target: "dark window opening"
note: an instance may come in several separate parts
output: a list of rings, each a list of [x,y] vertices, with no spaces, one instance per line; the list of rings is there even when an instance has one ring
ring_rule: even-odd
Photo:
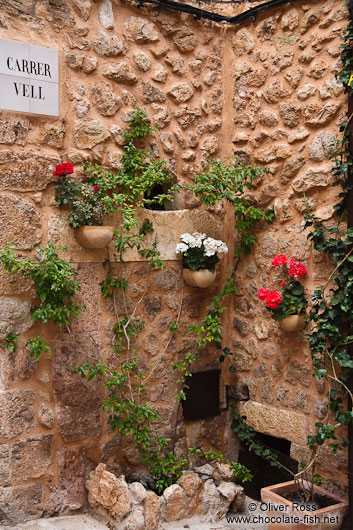
[[[172,184],[170,183],[166,183],[162,184],[156,184],[151,190],[149,194],[145,193],[144,196],[145,199],[152,200],[159,195],[168,193]],[[157,200],[143,206],[147,209],[156,211],[168,211],[173,209],[172,206],[173,201],[166,201],[163,203],[159,203]]]
[[[186,400],[182,401],[183,411],[183,416],[185,421],[198,420],[216,416],[220,414],[219,401],[219,390],[220,370],[209,370],[195,373],[190,377],[186,377],[186,385],[190,386],[185,390]]]
[[[250,452],[245,444],[241,441],[239,452],[238,462],[248,467],[254,476],[252,481],[244,484],[245,494],[256,500],[260,500],[260,492],[263,487],[287,481],[292,479],[292,475],[283,469],[271,466],[270,462],[264,460],[253,452]],[[297,472],[298,468],[298,462],[290,457],[290,447],[291,443],[287,440],[260,433],[256,433],[255,441],[262,444],[266,448],[277,454],[279,462],[280,462],[293,472]]]

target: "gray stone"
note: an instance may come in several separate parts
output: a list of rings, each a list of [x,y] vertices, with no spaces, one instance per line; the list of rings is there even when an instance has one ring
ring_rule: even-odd
[[[79,366],[88,361],[94,364],[99,361],[99,340],[98,333],[92,333],[68,334],[61,334],[55,337],[52,348],[53,352],[53,385],[57,403],[57,414],[58,430],[66,441],[75,441],[94,436],[98,436],[101,432],[101,394],[100,383],[96,380],[87,382],[77,374],[72,373],[72,365]]]
[[[157,296],[156,295],[152,296],[146,296],[143,301],[143,304],[148,315],[153,316],[153,317],[161,311],[162,307],[162,300],[161,296]]]
[[[316,91],[316,87],[313,85],[309,83],[306,83],[299,89],[297,93],[298,99],[300,99],[302,101],[307,99],[310,97],[315,95]]]
[[[299,123],[300,114],[300,110],[298,106],[294,103],[280,103],[279,106],[279,110],[284,124],[291,128],[296,127]]]
[[[183,82],[173,85],[172,87],[168,92],[169,95],[173,97],[176,103],[182,103],[187,101],[193,96],[194,92],[194,91],[190,85],[184,82]]]
[[[311,383],[311,373],[309,369],[305,367],[297,360],[292,360],[289,364],[285,377],[285,380],[293,384],[300,384],[304,386],[309,387]]]
[[[297,27],[299,26],[299,18],[297,10],[292,7],[290,10],[283,15],[281,21],[281,25],[282,29],[288,29],[292,31]]]
[[[160,134],[160,139],[164,152],[168,153],[172,153],[174,151],[174,147],[173,138],[172,134],[167,132],[163,132],[161,133]]]
[[[300,409],[302,412],[307,413],[308,411],[308,393],[303,390],[299,389],[295,389],[293,393],[292,401],[291,402],[291,406],[296,409]]]
[[[165,510],[164,519],[166,522],[175,521],[181,519],[185,516],[187,507],[187,502],[186,495],[182,488],[178,484],[174,484],[164,489],[163,496],[166,502],[166,506]]]
[[[293,88],[295,89],[298,87],[301,80],[304,75],[304,69],[303,67],[299,67],[296,71],[287,72],[284,77]]]
[[[79,14],[82,18],[83,20],[87,21],[90,15],[92,6],[92,1],[90,0],[73,0],[73,4]]]
[[[98,55],[110,57],[114,56],[118,56],[126,53],[126,47],[122,40],[116,36],[107,33],[102,30],[96,30],[94,35],[93,46],[94,50]]]
[[[155,25],[147,20],[141,18],[135,17],[129,17],[124,23],[124,35],[127,40],[134,41],[138,43],[144,43],[155,42],[159,40],[159,36],[157,31]]]
[[[245,337],[247,335],[249,327],[249,323],[246,321],[238,319],[240,318],[235,317],[233,321],[233,328],[238,332],[241,337]]]
[[[31,304],[27,301],[23,300],[18,300],[10,298],[2,298],[0,301],[0,336],[4,336],[10,333],[16,332],[19,333],[23,333],[32,327],[33,323],[30,312],[31,308]]]
[[[171,119],[171,116],[168,107],[159,105],[155,103],[152,103],[152,108],[154,112],[153,117],[153,118],[155,122],[158,127],[163,128],[169,124]]]
[[[312,125],[323,125],[328,123],[333,120],[339,109],[342,103],[338,102],[339,103],[328,103],[323,106],[315,104],[309,104],[305,106],[302,110],[303,117],[305,123]]]
[[[143,83],[143,100],[147,103],[159,102],[160,103],[164,102],[166,99],[166,95],[161,91],[148,82],[144,82],[146,83]]]
[[[131,494],[133,503],[136,504],[142,503],[145,499],[147,494],[147,492],[143,485],[139,482],[134,482],[130,484],[129,485],[129,490]]]
[[[100,83],[92,86],[91,87],[92,102],[97,111],[104,116],[113,116],[120,109],[122,105],[122,101],[120,97],[115,95],[110,85],[105,83]]]
[[[273,111],[264,109],[259,113],[258,117],[261,124],[269,127],[273,127],[277,125],[279,121],[276,115]]]
[[[106,130],[105,126],[101,121],[97,120],[93,120],[89,121],[85,120],[76,120],[74,128],[74,136],[76,147],[79,149],[90,149],[96,145],[105,141],[110,137],[110,133]]]
[[[167,270],[160,273],[159,273],[155,281],[155,285],[166,291],[176,291],[178,287],[179,280],[177,275],[173,274],[170,270]]]
[[[276,239],[269,233],[264,236],[262,243],[262,248],[264,257],[271,258],[269,257],[274,257],[276,254],[278,245]]]
[[[271,378],[264,378],[266,379],[262,379],[262,381],[260,385],[260,395],[262,399],[268,403],[272,403],[273,402],[274,394],[274,386],[273,382]]]
[[[106,29],[113,29],[114,27],[114,15],[111,0],[102,0],[101,3],[98,16],[99,23]]]
[[[340,96],[343,92],[344,90],[344,85],[337,79],[333,79],[331,80],[326,80],[325,85],[319,88],[320,99],[325,100],[331,98],[336,98]]]
[[[166,82],[168,73],[166,70],[162,65],[159,65],[155,67],[151,74],[151,78],[155,81],[157,82],[164,83]]]
[[[134,507],[124,520],[121,527],[120,526],[121,530],[145,530],[144,512],[143,507],[138,506],[140,507]]]
[[[9,485],[11,481],[11,469],[10,454],[11,446],[6,444],[0,444],[0,487]]]
[[[303,157],[299,156],[298,157],[292,160],[291,160],[284,165],[282,170],[280,174],[280,179],[282,184],[287,184],[292,177],[305,165],[305,160]]]
[[[29,122],[27,120],[23,120],[11,121],[2,117],[0,120],[0,144],[11,144],[25,145],[27,141],[27,137],[30,126]]]
[[[326,399],[322,398],[315,398],[314,401],[314,413],[318,418],[323,419],[327,414],[328,407],[328,403]]]
[[[327,187],[330,183],[331,179],[330,168],[313,168],[308,169],[303,175],[295,179],[292,184],[292,188],[298,193],[304,192],[316,187]]]
[[[108,78],[120,84],[133,85],[137,83],[137,77],[135,72],[127,63],[121,62],[123,63],[117,63],[105,65],[102,70],[103,75]]]
[[[10,439],[20,434],[25,431],[28,432],[33,428],[33,410],[35,394],[33,390],[11,390],[4,392],[0,392],[0,435]]]
[[[53,435],[42,435],[39,436],[17,441],[13,444],[11,457],[12,475],[15,480],[20,481],[26,480],[30,478],[39,478],[45,474],[51,461],[51,450],[53,439]]]
[[[310,159],[316,162],[320,162],[328,158],[328,157],[333,151],[336,139],[334,134],[327,131],[323,131],[318,133],[313,140],[309,145],[308,152]]]
[[[309,136],[310,132],[306,129],[303,127],[302,126],[299,130],[293,131],[292,132],[288,134],[287,140],[289,144],[291,144],[297,141],[299,141],[303,140]]]
[[[54,426],[55,418],[53,411],[48,407],[45,404],[41,403],[39,411],[39,423],[44,426],[50,429]]]
[[[88,74],[92,72],[96,69],[97,65],[97,61],[98,62],[96,57],[85,56],[84,59],[82,68],[85,73]]]
[[[312,63],[308,76],[313,78],[315,79],[319,79],[325,76],[326,73],[328,68],[328,64],[321,60],[317,60]]]
[[[8,523],[12,525],[16,523],[23,523],[26,521],[40,518],[43,513],[44,508],[42,504],[43,497],[42,484],[30,484],[30,485],[10,487],[0,488],[1,522]]]
[[[289,402],[288,395],[289,391],[288,387],[284,384],[282,384],[277,391],[277,401],[278,401],[284,406],[288,406]]]
[[[82,55],[71,53],[65,53],[66,64],[74,71],[78,71],[82,69],[84,59],[84,55]]]
[[[191,52],[196,48],[198,41],[196,36],[190,28],[185,26],[178,29],[174,34],[172,41],[181,52]]]
[[[57,177],[52,175],[55,167],[60,161],[58,157],[43,155],[37,152],[29,151],[23,152],[18,154],[9,150],[0,151],[0,186],[2,190],[23,191],[37,191],[42,190],[47,187],[49,183],[57,181]],[[13,240],[10,233],[8,234],[7,241]],[[27,223],[22,223],[22,231]],[[21,199],[20,203],[23,204],[24,199]]]
[[[151,66],[151,60],[148,54],[141,52],[138,52],[134,53],[133,58],[136,64],[140,70],[145,71],[146,71],[150,70]]]

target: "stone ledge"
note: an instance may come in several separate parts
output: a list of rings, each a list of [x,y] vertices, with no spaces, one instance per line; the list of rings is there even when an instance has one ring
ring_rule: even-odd
[[[255,431],[277,437],[286,439],[292,442],[302,443],[306,444],[306,420],[305,416],[294,412],[282,410],[252,401],[249,401],[243,404],[239,403],[239,414],[246,416],[247,423],[255,429]]]

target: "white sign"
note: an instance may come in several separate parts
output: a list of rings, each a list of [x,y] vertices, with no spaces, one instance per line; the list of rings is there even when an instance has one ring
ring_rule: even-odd
[[[58,51],[20,42],[0,39],[0,109],[4,109],[43,115],[59,116],[59,84]]]

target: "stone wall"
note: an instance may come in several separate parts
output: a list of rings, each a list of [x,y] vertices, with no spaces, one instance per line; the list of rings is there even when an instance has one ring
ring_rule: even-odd
[[[259,244],[252,255],[242,261],[237,273],[239,293],[228,302],[232,310],[224,316],[225,342],[233,350],[238,370],[237,385],[249,387],[250,401],[243,408],[257,430],[292,441],[292,456],[304,456],[306,436],[325,412],[326,385],[318,385],[311,376],[310,358],[303,332],[293,337],[280,331],[256,297],[257,289],[270,281],[270,259],[279,251],[298,258],[308,265],[307,291],[326,277],[329,266],[308,244],[300,213],[304,191],[320,217],[330,223],[336,190],[330,188],[329,146],[346,111],[346,99],[333,74],[339,55],[340,33],[347,23],[341,2],[318,2],[285,7],[267,12],[238,28],[194,20],[186,15],[136,7],[124,2],[79,0],[65,1],[0,0],[0,37],[22,41],[60,50],[60,115],[59,119],[0,111],[0,216],[3,227],[0,242],[15,241],[24,253],[34,244],[51,242],[68,245],[65,257],[77,267],[87,310],[67,331],[30,325],[29,310],[34,293],[30,284],[1,271],[0,294],[1,333],[23,331],[16,354],[0,353],[0,520],[13,522],[86,508],[85,479],[98,462],[104,461],[117,474],[140,470],[135,452],[107,429],[101,409],[102,388],[91,381],[88,385],[70,370],[73,364],[109,358],[110,330],[115,318],[109,303],[101,300],[98,282],[104,278],[105,251],[83,250],[75,240],[64,213],[55,206],[53,169],[61,161],[71,161],[79,175],[81,162],[88,159],[116,168],[122,151],[122,131],[127,125],[130,111],[138,105],[145,107],[153,123],[161,128],[150,144],[155,153],[168,160],[182,184],[189,181],[207,155],[226,157],[234,153],[271,170],[257,183],[252,197],[261,207],[275,205],[276,222],[259,228]],[[177,416],[177,403],[170,403],[179,385],[170,365],[189,350],[188,324],[204,317],[211,296],[216,293],[231,263],[230,255],[221,266],[217,284],[206,292],[182,285],[179,262],[173,250],[181,232],[196,229],[226,240],[231,249],[236,242],[232,212],[221,207],[206,213],[187,192],[176,197],[176,211],[149,213],[154,222],[160,250],[168,263],[164,270],[149,274],[147,265],[132,253],[127,259],[132,304],[151,283],[139,311],[146,324],[138,343],[142,364],[150,372],[148,398],[161,414],[157,432],[169,436]],[[177,447],[181,449],[200,443],[207,449],[224,449],[228,458],[236,458],[236,444],[229,432],[229,413],[225,410],[221,415],[201,422],[179,423]],[[25,340],[42,333],[52,347],[52,358],[33,363],[24,347]],[[345,484],[345,456],[321,460],[326,476],[331,478],[333,465],[335,482]],[[217,368],[218,351],[207,347],[199,356],[194,369]],[[183,295],[180,332],[169,344],[169,322],[175,318]],[[230,374],[224,373],[225,383],[232,383]]]

